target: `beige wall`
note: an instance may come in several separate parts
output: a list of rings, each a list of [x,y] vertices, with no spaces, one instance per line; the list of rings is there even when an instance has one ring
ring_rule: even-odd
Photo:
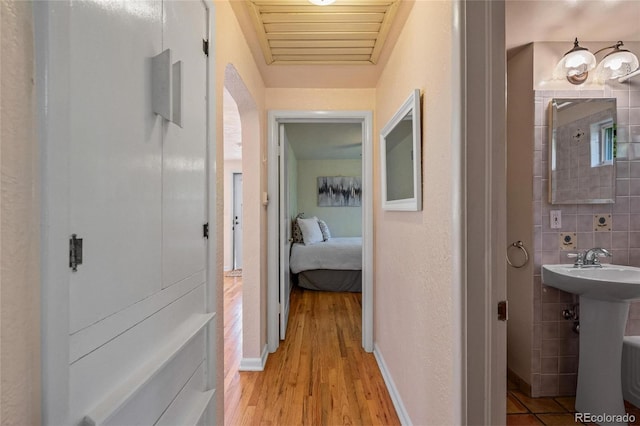
[[[375,89],[324,89],[302,88],[266,88],[266,108],[270,110],[375,110]],[[378,142],[374,137],[374,144]]]
[[[388,63],[377,85],[376,98],[376,135],[402,104],[413,89],[419,88],[423,94],[422,130],[423,210],[419,212],[383,212],[380,207],[380,173],[375,171],[375,207],[374,340],[387,365],[409,416],[413,424],[455,424],[454,369],[459,368],[454,356],[454,309],[452,303],[454,266],[452,262],[452,190],[453,184],[452,159],[452,96],[454,83],[452,71],[453,1],[420,1],[415,3]],[[379,160],[378,145],[374,143],[375,165]]]
[[[2,58],[0,97],[0,157],[1,161],[0,238],[0,424],[5,425],[39,425],[41,420],[40,334],[39,241],[40,241],[38,164],[35,111],[34,60],[33,24],[31,2],[4,0],[0,4],[0,34]]]
[[[261,192],[266,191],[265,130],[264,84],[233,11],[228,0],[215,0],[215,62],[217,123],[223,123],[223,88],[227,82],[227,88],[236,101],[241,118],[243,141],[243,199],[244,217],[243,248],[243,358],[257,358],[266,344],[266,320],[267,268],[266,259],[267,229],[266,210],[261,203]],[[216,135],[218,165],[216,169],[217,193],[223,195],[223,128],[218,124]],[[218,321],[218,390],[222,390],[224,369],[222,364],[224,345],[221,316]],[[216,238],[218,254],[218,279],[222,281],[223,259],[223,238]],[[224,218],[224,197],[218,197],[215,216]],[[222,286],[217,287],[217,311],[222,313],[223,297]],[[221,391],[218,398],[218,424],[222,424],[223,399]],[[223,222],[218,220],[216,234],[223,235]]]

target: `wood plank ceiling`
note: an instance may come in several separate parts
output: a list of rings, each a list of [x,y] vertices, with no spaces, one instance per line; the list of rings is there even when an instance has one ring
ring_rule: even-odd
[[[323,6],[314,5],[307,0],[248,0],[246,3],[257,32],[263,54],[267,64],[376,64],[397,9],[399,0],[338,0],[331,5]]]

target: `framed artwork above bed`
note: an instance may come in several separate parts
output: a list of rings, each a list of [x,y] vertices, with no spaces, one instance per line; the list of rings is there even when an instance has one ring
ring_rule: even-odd
[[[361,177],[354,177],[334,176],[332,177],[317,177],[318,195],[318,207],[361,207],[362,190]]]

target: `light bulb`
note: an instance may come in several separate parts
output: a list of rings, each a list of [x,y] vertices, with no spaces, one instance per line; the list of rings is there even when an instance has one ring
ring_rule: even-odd
[[[323,6],[329,5],[335,2],[337,0],[309,0],[309,2],[316,5]]]

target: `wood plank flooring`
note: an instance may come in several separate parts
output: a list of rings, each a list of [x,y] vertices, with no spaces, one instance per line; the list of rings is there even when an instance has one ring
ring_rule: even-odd
[[[304,291],[295,287],[291,296],[291,311],[286,339],[276,353],[270,354],[264,372],[237,372],[241,356],[241,278],[225,277],[225,425],[400,425],[399,421],[373,354],[365,353],[361,346],[361,294]]]

